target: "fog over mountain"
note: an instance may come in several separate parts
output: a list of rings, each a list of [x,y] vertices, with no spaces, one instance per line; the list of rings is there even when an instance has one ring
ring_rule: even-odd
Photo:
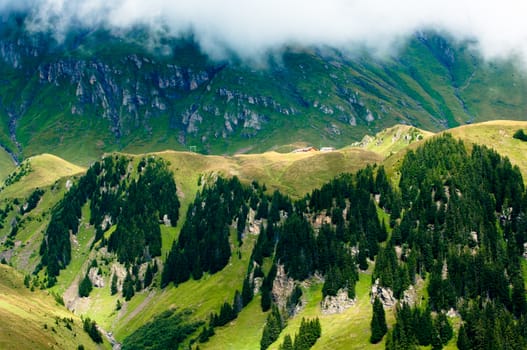
[[[500,58],[516,55],[527,63],[527,28],[524,24],[527,7],[527,2],[515,0],[494,1],[458,0],[434,0],[430,1],[402,0],[396,2],[383,0],[336,0],[318,1],[282,0],[250,1],[226,0],[221,2],[208,0],[181,0],[173,2],[160,0],[145,1],[141,0],[0,0],[0,11],[5,15],[17,11],[28,11],[27,26],[34,31],[52,31],[59,40],[71,26],[81,26],[93,28],[105,27],[122,34],[136,25],[148,26],[153,35],[159,34],[177,36],[192,32],[205,52],[219,58],[231,50],[245,58],[255,57],[264,52],[285,45],[326,45],[344,48],[359,45],[379,54],[390,52],[411,33],[421,29],[433,29],[447,32],[459,39],[475,39],[478,47],[486,58]]]

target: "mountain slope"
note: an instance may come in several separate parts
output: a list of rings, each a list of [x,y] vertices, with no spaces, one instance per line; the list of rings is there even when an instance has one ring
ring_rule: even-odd
[[[70,236],[72,257],[70,263],[58,276],[57,285],[50,290],[65,295],[66,304],[80,314],[88,315],[108,330],[113,331],[119,342],[164,311],[173,307],[179,309],[190,308],[196,319],[207,322],[210,312],[217,312],[224,302],[231,302],[236,289],[241,290],[254,247],[258,244],[258,235],[248,233],[241,246],[237,243],[236,220],[229,225],[229,241],[232,251],[228,264],[218,273],[206,273],[197,281],[192,279],[175,286],[171,284],[161,290],[162,278],[158,274],[149,288],[136,292],[131,300],[125,301],[120,291],[116,295],[111,295],[111,275],[117,271],[123,280],[126,274],[124,266],[117,264],[116,253],[108,252],[103,240],[94,244],[95,226],[89,222],[93,215],[89,205],[83,205],[78,234]],[[154,258],[161,268],[172,248],[172,242],[180,237],[187,211],[194,212],[197,208],[194,202],[197,191],[203,192],[204,184],[212,185],[218,176],[238,176],[244,185],[250,185],[253,179],[266,184],[268,195],[277,189],[298,199],[308,192],[320,187],[342,172],[354,172],[368,164],[384,164],[393,184],[399,184],[395,175],[403,170],[401,166],[407,150],[414,150],[431,137],[430,133],[405,126],[398,126],[380,133],[362,145],[370,149],[348,148],[331,152],[275,153],[229,156],[204,156],[196,153],[167,151],[146,155],[124,155],[131,163],[126,169],[138,169],[142,158],[160,157],[170,162],[169,168],[174,172],[182,209],[177,227],[161,225],[162,255]],[[37,253],[55,204],[65,195],[67,179],[77,182],[79,177],[70,172],[66,177],[46,188],[35,209],[23,214],[19,212],[36,183],[28,175],[22,177],[15,185],[26,189],[26,195],[17,195],[17,191],[0,193],[2,211],[8,205],[12,205],[0,234],[4,238],[1,255],[18,268],[32,273],[41,258]],[[374,268],[370,260],[370,268],[359,272],[359,279],[356,285],[357,301],[354,306],[338,315],[323,315],[320,306],[323,284],[318,277],[302,282],[303,297],[307,303],[299,314],[290,319],[279,341],[287,334],[296,334],[302,317],[320,317],[324,335],[317,341],[315,348],[350,348],[350,342],[359,349],[367,344],[371,309],[369,296]],[[241,312],[236,320],[215,329],[216,334],[208,343],[200,344],[200,348],[258,347],[267,314],[260,311],[261,296],[257,295]],[[511,138],[518,128],[527,128],[527,123],[510,121],[467,125],[450,131],[452,135],[467,140],[467,148],[471,149],[470,141],[491,145],[496,144],[504,155],[511,154],[513,165],[516,158],[524,175],[526,170],[521,156],[527,144]],[[87,299],[78,297],[79,284],[95,260],[98,266],[97,274],[105,283],[95,288]],[[313,206],[306,215],[317,230],[321,229],[317,222],[332,221],[331,210],[320,210]],[[46,161],[34,166],[33,172],[38,172],[38,166],[47,167],[56,160],[56,170],[66,165],[61,161],[48,156]],[[427,297],[428,277],[416,284],[417,295]],[[390,218],[389,212],[376,207],[378,217],[388,223]],[[262,263],[263,274],[268,274],[272,263],[271,258],[265,258]],[[387,308],[386,313],[391,328],[395,322],[394,313]],[[16,216],[18,231],[12,238],[12,220]],[[107,240],[116,230],[115,225],[104,234]],[[136,170],[128,177],[123,174],[120,181],[132,180]],[[259,226],[252,218],[248,221],[252,230]],[[43,274],[39,273],[39,285],[44,284]],[[138,272],[141,277],[146,265],[142,265]],[[452,324],[457,325],[460,318],[452,318]],[[13,199],[13,194],[19,198],[17,205]],[[351,183],[365,183],[354,179]],[[448,344],[453,349],[455,340]],[[315,212],[318,218],[310,217]],[[122,308],[117,309],[117,300]],[[275,342],[273,349],[279,345]]]
[[[512,62],[485,62],[470,48],[471,42],[455,42],[446,35],[430,32],[417,32],[393,56],[380,59],[361,52],[347,53],[333,48],[285,48],[266,58],[264,66],[249,66],[234,58],[220,62],[211,60],[202,53],[192,38],[180,39],[164,38],[170,53],[161,54],[140,45],[147,34],[138,29],[125,38],[115,37],[105,31],[72,31],[60,44],[46,34],[30,34],[23,28],[23,19],[5,18],[0,33],[0,72],[6,79],[0,82],[0,143],[21,158],[50,151],[67,160],[86,166],[104,152],[119,151],[142,153],[170,149],[185,150],[192,147],[201,153],[232,154],[238,151],[257,153],[282,145],[303,141],[318,146],[343,146],[398,123],[403,123],[433,131],[473,122],[504,118],[524,119],[527,114],[527,78]]]
[[[87,349],[106,349],[111,348],[108,343],[98,346],[93,342],[83,328],[81,319],[56,302],[53,298],[45,292],[39,290],[31,291],[23,285],[24,277],[8,266],[0,264],[0,292],[2,296],[0,307],[0,347],[6,349],[14,348],[23,349],[47,349],[51,348],[68,349],[76,349],[78,345],[83,345]]]
[[[76,165],[68,162],[54,155],[48,154],[41,154],[25,160],[19,168],[10,174],[11,180],[8,178],[4,181],[3,188],[1,192],[3,196],[10,197],[22,197],[28,195],[34,188],[50,186],[56,181],[67,176],[72,176],[84,172],[85,168]]]
[[[10,173],[14,170],[16,165],[15,164],[13,160],[10,156],[4,149],[0,149],[0,181],[2,180]]]

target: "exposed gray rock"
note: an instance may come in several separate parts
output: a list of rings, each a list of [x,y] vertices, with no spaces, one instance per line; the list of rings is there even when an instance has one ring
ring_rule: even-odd
[[[349,298],[347,289],[340,289],[335,296],[327,296],[322,300],[321,305],[321,310],[323,314],[337,314],[342,312],[356,304],[356,299]]]
[[[372,286],[371,295],[371,303],[373,304],[375,297],[378,297],[384,307],[391,307],[395,305],[396,301],[395,297],[393,295],[393,291],[389,288],[387,288],[380,286],[380,282],[378,278]]]
[[[275,302],[280,309],[286,309],[287,301],[294,289],[295,285],[293,278],[288,277],[285,271],[284,265],[279,264],[277,267],[277,272],[276,277],[273,283],[272,292],[273,298]]]
[[[88,273],[88,276],[93,286],[97,288],[102,288],[106,285],[104,281],[103,276],[99,275],[99,268],[97,267],[91,267]]]
[[[403,292],[403,301],[407,304],[412,307],[416,305],[417,297],[417,293],[415,289],[411,284],[408,289]]]

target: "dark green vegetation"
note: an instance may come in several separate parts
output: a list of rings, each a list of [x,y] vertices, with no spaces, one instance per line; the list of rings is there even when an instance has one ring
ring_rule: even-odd
[[[83,328],[84,330],[90,337],[95,343],[101,343],[103,342],[102,337],[100,332],[97,328],[97,323],[89,318],[87,318],[83,320]]]
[[[268,316],[263,330],[262,337],[260,343],[260,349],[263,350],[267,349],[271,344],[277,340],[281,332],[285,326],[285,321],[280,313],[279,309],[274,305],[272,309]]]
[[[311,349],[316,342],[318,338],[322,335],[322,331],[320,323],[318,318],[312,320],[308,320],[302,319],[300,326],[299,333],[295,335],[294,340],[288,335],[284,338],[284,342],[280,345],[279,350],[306,350]]]
[[[421,346],[441,347],[488,348],[498,343],[501,348],[523,349],[527,346],[525,334],[526,313],[524,245],[527,239],[527,199],[522,174],[510,161],[484,146],[468,146],[447,134],[429,140],[399,156],[399,166],[369,165],[353,174],[343,174],[304,195],[293,198],[256,181],[250,182],[213,173],[200,175],[195,192],[178,193],[168,162],[159,157],[108,156],[92,165],[84,176],[73,179],[69,190],[45,189],[34,209],[11,224],[12,214],[34,195],[29,191],[26,199],[6,202],[4,223],[17,227],[12,242],[26,232],[27,218],[41,211],[44,203],[57,203],[42,221],[42,272],[27,277],[27,286],[43,288],[56,278],[59,285],[74,286],[75,298],[81,293],[83,303],[94,302],[86,314],[109,331],[121,322],[130,329],[117,335],[128,348],[141,347],[164,348],[165,340],[193,348],[230,348],[235,340],[225,334],[244,334],[245,348],[296,349],[331,347],[347,349],[357,346],[409,349]],[[393,308],[381,305],[380,295],[370,305],[368,293],[375,282],[399,300]],[[326,314],[321,304],[339,298],[352,302],[342,316]],[[364,328],[354,328],[355,310],[365,314]],[[162,313],[176,306],[180,310],[192,304],[190,311]],[[213,289],[224,280],[230,281],[221,291]],[[366,333],[362,339],[341,335]],[[58,266],[49,263],[50,256],[58,257]],[[160,334],[165,327],[176,329],[169,334]],[[74,270],[78,280],[67,278]],[[189,207],[179,208],[182,198]],[[141,320],[142,312],[153,316]],[[103,279],[107,287],[101,287],[98,279]],[[110,308],[108,314],[96,310]],[[56,267],[57,275],[49,273]],[[94,282],[89,292],[88,283]]]
[[[135,170],[130,159],[118,156],[110,156],[94,164],[83,177],[67,191],[64,197],[53,209],[51,219],[46,231],[40,250],[42,261],[36,272],[43,266],[47,267],[47,285],[53,286],[60,271],[68,265],[71,259],[71,250],[70,233],[77,234],[83,206],[89,201],[90,213],[90,223],[95,226],[95,242],[101,240],[102,245],[108,245],[108,249],[116,253],[119,261],[128,264],[141,263],[161,254],[161,235],[159,223],[163,220],[175,226],[179,216],[179,202],[173,175],[168,169],[165,160],[152,157],[142,159]],[[109,229],[112,219],[118,223],[108,241],[104,237],[104,232]],[[83,292],[88,290],[83,288]]]
[[[382,304],[378,297],[375,297],[373,305],[373,314],[371,322],[371,333],[370,342],[374,344],[378,343],[384,336],[388,330],[386,321],[385,312]]]
[[[123,342],[122,346],[122,350],[143,349],[159,350],[166,349],[179,349],[181,345],[188,336],[195,332],[200,325],[200,322],[193,322],[189,320],[191,313],[187,310],[180,311],[176,310],[168,310],[140,328]]]
[[[391,262],[379,267],[380,278],[390,281],[395,271],[399,270],[399,278],[413,283],[417,275],[428,278],[428,307],[439,313],[434,321],[435,335],[421,339],[416,333],[421,327],[412,326],[410,306],[405,305],[397,311],[397,323],[389,337],[387,349],[410,348],[416,344],[427,345],[429,339],[435,349],[447,343],[452,333],[443,312],[452,308],[460,311],[463,321],[469,324],[484,322],[484,310],[496,310],[496,317],[510,329],[510,335],[498,336],[504,347],[521,349],[526,346],[522,333],[526,309],[524,282],[521,263],[526,231],[526,199],[523,181],[519,169],[493,151],[476,145],[469,154],[461,141],[456,141],[447,135],[429,142],[414,152],[410,150],[403,161],[400,184],[401,196],[405,212],[400,224],[394,227],[388,249],[401,245],[406,252],[398,263],[391,252]],[[481,339],[484,348],[493,347],[492,337],[487,334],[491,328],[472,328],[474,338]]]
[[[524,129],[519,129],[514,133],[513,138],[518,139],[522,141],[527,141],[527,136],[523,130]]]
[[[228,61],[215,62],[205,56],[191,37],[184,39],[161,38],[162,43],[173,50],[160,55],[156,49],[148,50],[139,43],[148,41],[147,34],[138,29],[123,39],[105,31],[71,31],[60,44],[47,33],[31,34],[23,28],[24,19],[22,15],[2,17],[0,37],[0,143],[18,159],[52,150],[65,159],[87,165],[103,152],[117,150],[140,152],[194,147],[202,153],[233,153],[240,150],[259,152],[301,140],[319,146],[340,146],[400,122],[432,130],[498,118],[526,118],[525,102],[527,78],[512,62],[486,62],[471,48],[472,42],[457,42],[446,35],[430,32],[418,32],[393,56],[380,59],[358,52],[346,53],[332,48],[287,48],[265,60],[265,68],[249,67],[234,57]]]
[[[251,193],[248,189],[244,189],[237,178],[226,180],[219,178],[211,187],[207,187],[201,192],[196,195],[196,199],[187,212],[187,217],[183,226],[178,240],[174,244],[167,258],[166,267],[163,273],[162,284],[165,285],[172,281],[177,284],[187,281],[191,276],[195,279],[200,279],[204,272],[214,273],[222,269],[228,262],[231,255],[231,248],[229,242],[229,227],[235,217],[244,225],[239,228],[243,232],[246,219],[243,215],[245,206]],[[239,244],[243,243],[240,236]]]

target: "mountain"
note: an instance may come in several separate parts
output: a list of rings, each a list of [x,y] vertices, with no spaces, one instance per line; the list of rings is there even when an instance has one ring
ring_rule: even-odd
[[[339,148],[359,140],[364,134],[374,134],[385,128],[402,123],[429,130],[437,131],[469,123],[497,119],[524,119],[527,114],[527,78],[513,61],[484,61],[469,41],[456,41],[447,34],[428,31],[418,32],[393,53],[382,58],[371,56],[366,50],[323,47],[285,47],[262,58],[260,63],[247,64],[234,56],[224,60],[213,60],[202,53],[192,35],[180,39],[160,38],[157,45],[152,45],[147,31],[138,28],[121,37],[104,30],[72,30],[59,42],[51,33],[29,32],[24,25],[24,15],[2,17],[0,35],[0,144],[18,160],[50,151],[71,162],[87,165],[105,152],[118,151],[140,153],[169,149],[192,150],[207,154],[260,153],[283,145],[304,142],[318,147],[331,146]]]
[[[261,312],[266,299],[279,307],[282,323],[271,349],[277,349],[287,334],[295,338],[304,320],[319,320],[322,332],[313,349],[380,348],[416,338],[404,326],[404,317],[429,317],[430,325],[448,335],[444,315],[453,329],[454,339],[444,338],[447,348],[454,348],[463,331],[484,342],[524,346],[525,283],[523,250],[526,202],[525,187],[527,143],[512,137],[517,129],[527,129],[527,122],[500,121],[456,127],[443,136],[400,124],[363,139],[353,146],[331,152],[275,153],[228,156],[206,156],[194,153],[169,151],[140,155],[113,153],[84,170],[49,155],[27,159],[9,178],[18,179],[0,191],[1,224],[0,258],[32,277],[28,286],[64,296],[65,306],[112,332],[124,349],[142,347],[149,341],[164,349],[166,340],[192,344],[192,348],[258,349],[274,311]],[[383,300],[389,332],[379,344],[369,344],[372,310],[370,293],[373,289]],[[393,298],[414,303],[409,313],[395,307]],[[78,296],[86,278],[92,285],[87,297]],[[493,146],[510,161],[478,144]],[[134,240],[144,240],[147,249],[136,249]],[[42,171],[51,168],[71,168],[64,173]],[[257,289],[253,297],[243,285],[248,283]],[[6,295],[19,295],[19,290],[9,290]],[[421,342],[432,341],[420,334]],[[176,187],[171,187],[170,171]]]

